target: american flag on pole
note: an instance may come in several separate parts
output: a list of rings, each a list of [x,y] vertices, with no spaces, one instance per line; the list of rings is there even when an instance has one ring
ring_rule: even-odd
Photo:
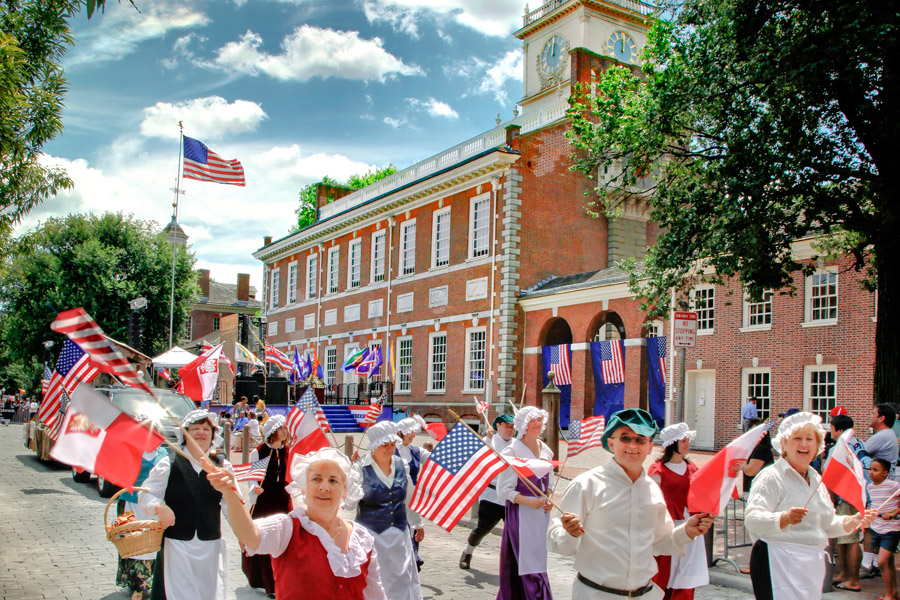
[[[666,336],[659,336],[659,340],[657,344],[657,351],[660,371],[662,382],[665,383],[666,379],[667,367],[666,365],[667,361],[667,341]]]
[[[570,385],[572,384],[568,350],[568,345],[551,346],[549,354],[549,371],[555,373],[555,385]]]
[[[199,140],[184,136],[184,146],[183,175],[185,179],[189,179],[241,186],[245,186],[244,172],[241,163],[236,159],[224,160]]]
[[[157,374],[163,378],[166,381],[171,383],[172,381],[171,375],[167,368],[158,368],[157,370]]]
[[[291,412],[292,415],[295,410],[299,410],[301,414],[311,411],[315,413],[315,417],[321,429],[326,433],[330,431],[330,427],[325,414],[318,402],[312,386],[309,386],[298,401],[295,407]],[[288,427],[290,431],[290,422]],[[290,421],[290,414],[288,420]]]
[[[385,390],[381,396],[374,402],[370,405],[364,417],[362,424],[365,427],[372,426],[383,413],[383,404],[387,397],[387,391]]]
[[[65,420],[66,412],[70,403],[67,394],[64,393],[61,399],[56,423],[51,428],[48,433],[49,437],[55,441],[58,440],[63,424]]]
[[[588,417],[583,420],[575,420],[570,423],[567,439],[568,443],[567,459],[572,457],[589,448],[602,446],[601,438],[605,430],[605,419],[602,415],[595,417]]]
[[[254,462],[243,464],[233,465],[235,477],[235,481],[239,482],[244,481],[255,481],[260,482],[264,479],[265,475],[271,455],[263,459]]]
[[[423,466],[409,507],[449,532],[454,527],[496,475],[507,468],[507,463],[464,424],[458,422],[446,436],[440,441]]]
[[[603,383],[608,384],[624,383],[624,372],[623,349],[624,345],[622,340],[610,340],[599,342],[601,355],[601,367]]]
[[[42,380],[42,397],[46,397],[50,381],[52,377],[52,373],[48,365],[45,362]]]
[[[113,375],[126,384],[143,390],[153,395],[148,385],[140,376],[138,372],[113,344],[94,320],[84,309],[79,308],[59,313],[50,328],[59,333],[65,334],[83,350],[90,355],[92,364],[102,371]]]
[[[71,340],[67,339],[64,344],[61,352],[49,381],[47,391],[44,395],[38,416],[51,430],[61,421],[63,415],[60,415],[61,402],[65,393],[72,394],[80,382],[90,383],[98,373],[98,369],[93,366],[90,356]]]
[[[271,344],[267,343],[265,345],[265,361],[273,363],[283,370],[291,372],[293,364],[289,357],[283,352],[278,349]]]

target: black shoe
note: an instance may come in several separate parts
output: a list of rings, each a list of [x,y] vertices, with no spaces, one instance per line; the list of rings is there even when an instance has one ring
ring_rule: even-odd
[[[466,570],[470,569],[470,565],[472,556],[472,554],[469,554],[464,551],[461,556],[459,562],[459,568]]]

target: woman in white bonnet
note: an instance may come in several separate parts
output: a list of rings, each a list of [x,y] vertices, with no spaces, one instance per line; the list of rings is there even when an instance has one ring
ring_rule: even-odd
[[[868,526],[876,514],[873,508],[864,514],[837,516],[828,491],[820,482],[820,476],[809,463],[824,450],[824,430],[819,416],[806,412],[799,412],[784,419],[772,444],[781,454],[781,459],[760,471],[751,488],[745,513],[745,527],[756,540],[751,551],[750,568],[755,598],[762,600],[809,600],[821,598],[825,569],[825,549],[829,538],[843,536],[861,526]]]
[[[497,600],[548,600],[552,598],[547,571],[547,533],[551,504],[520,480],[513,469],[506,469],[497,478],[497,496],[506,506],[500,554],[500,583]],[[502,450],[502,455],[532,460],[534,474],[528,478],[534,486],[549,497],[554,479],[551,462],[554,453],[539,438],[546,425],[549,413],[533,406],[526,406],[519,410],[514,418],[514,426],[518,437]],[[545,461],[546,468],[540,468],[540,461]]]
[[[337,598],[352,600],[386,600],[373,535],[355,522],[342,519],[337,513],[343,504],[356,501],[362,492],[357,473],[353,472],[349,459],[337,449],[325,448],[316,452],[293,457],[291,468],[292,483],[287,486],[296,508],[289,514],[280,514],[252,520],[232,488],[234,482],[231,474],[223,470],[209,476],[211,484],[221,492],[235,516],[230,521],[235,533],[250,555],[271,554],[275,581],[275,595],[280,600],[313,600]]]

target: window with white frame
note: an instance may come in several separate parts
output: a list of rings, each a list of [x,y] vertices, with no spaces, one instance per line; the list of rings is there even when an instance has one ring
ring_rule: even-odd
[[[485,389],[486,361],[486,327],[467,328],[466,352],[465,391],[480,391]]]
[[[815,366],[808,366],[804,369],[805,373],[805,410],[821,417],[823,423],[830,422],[830,412],[836,405],[836,366]]]
[[[693,309],[697,314],[697,332],[709,331],[710,332],[714,330],[715,312],[715,288],[711,286],[697,287],[691,292]]]
[[[451,208],[447,207],[433,213],[432,248],[432,267],[439,267],[448,265],[450,261],[450,228]]]
[[[415,272],[416,226],[415,219],[405,221],[401,224],[400,235],[401,240],[400,249],[400,275],[408,275]]]
[[[386,231],[376,231],[372,237],[372,248],[371,255],[372,259],[371,274],[371,279],[373,283],[384,281],[385,277],[385,255],[386,235]]]
[[[766,328],[772,325],[772,301],[773,293],[770,291],[764,291],[761,302],[754,302],[745,296],[743,307],[743,326],[746,328]]]
[[[331,294],[338,292],[339,262],[339,247],[334,247],[329,249],[328,258],[328,293]]]
[[[808,322],[836,321],[837,317],[838,291],[838,279],[836,271],[822,269],[806,278],[806,314]]]
[[[397,392],[410,392],[412,385],[412,362],[413,358],[412,351],[412,336],[405,336],[397,338]]]
[[[658,320],[652,322],[647,325],[647,338],[656,337],[660,337],[664,335],[663,330],[663,322]]]
[[[447,332],[433,332],[429,334],[429,344],[430,348],[429,355],[428,378],[428,391],[433,392],[444,392],[446,388],[447,341]]]
[[[297,282],[298,266],[297,262],[291,262],[288,267],[288,297],[287,302],[290,304],[297,302]]]
[[[318,254],[316,253],[307,257],[307,275],[306,296],[308,300],[316,297],[317,293],[318,267]]]
[[[337,348],[332,346],[327,348],[325,354],[325,383],[332,386],[335,382],[337,354]]]
[[[272,270],[271,283],[271,293],[270,308],[274,309],[279,307],[278,301],[280,282],[280,269],[277,268]]]
[[[469,235],[470,243],[469,258],[475,258],[489,254],[490,236],[490,192],[474,198],[470,201],[470,212]]]
[[[361,280],[361,239],[354,239],[349,244],[348,286],[350,289],[359,287]]]
[[[742,370],[742,407],[752,398],[757,398],[757,410],[758,418],[765,420],[769,418],[770,414],[771,390],[771,373],[769,368],[746,368]]]

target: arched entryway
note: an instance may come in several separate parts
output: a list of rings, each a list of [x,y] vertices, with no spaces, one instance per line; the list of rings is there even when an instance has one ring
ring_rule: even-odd
[[[609,386],[600,387],[595,362],[599,361],[599,352],[595,343],[598,342],[627,339],[625,326],[622,318],[616,311],[603,311],[596,314],[585,332],[588,343],[588,355],[585,382],[585,415],[603,415],[608,417],[612,406],[619,410],[624,404],[624,382],[618,391],[618,395],[614,394]]]
[[[572,366],[572,356],[571,345],[573,341],[573,334],[570,326],[564,318],[555,317],[550,319],[544,324],[539,339],[542,352],[539,358],[539,371],[536,384],[538,390],[542,390],[548,383],[547,375],[549,355],[553,348],[563,345],[567,348],[570,373]],[[572,384],[562,385],[557,378],[556,383],[560,390],[560,424],[564,427],[568,426],[571,412]],[[572,374],[573,384],[580,378]],[[541,401],[539,393],[538,398],[539,406]]]

